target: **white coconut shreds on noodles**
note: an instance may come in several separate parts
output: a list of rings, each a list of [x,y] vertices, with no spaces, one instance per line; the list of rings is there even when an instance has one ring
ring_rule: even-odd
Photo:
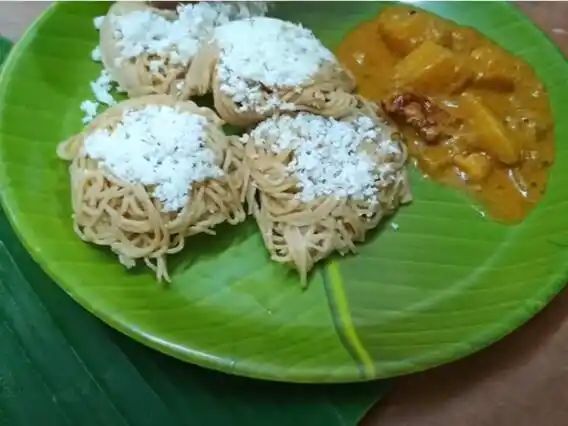
[[[58,157],[71,162],[69,167],[74,230],[82,240],[99,245],[108,246],[125,266],[132,267],[138,258],[155,271],[157,279],[169,281],[166,259],[168,255],[183,250],[186,237],[201,233],[213,234],[215,226],[221,223],[237,224],[244,220],[245,214],[242,204],[244,182],[242,160],[244,155],[242,146],[236,142],[236,137],[226,136],[221,128],[223,123],[213,111],[189,101],[178,101],[168,95],[151,95],[121,102],[111,107],[98,116],[81,132],[60,144],[57,150]]]
[[[352,198],[376,202],[377,183],[381,177],[387,174],[391,168],[390,164],[376,164],[376,160],[367,153],[365,144],[373,144],[377,153],[401,155],[401,147],[390,139],[391,129],[386,126],[381,128],[367,116],[361,115],[350,121],[341,121],[308,113],[300,113],[294,116],[285,115],[269,119],[261,123],[253,130],[251,137],[259,145],[271,140],[270,149],[277,154],[289,149],[294,152],[294,157],[287,166],[288,171],[296,177],[301,191],[297,196],[301,201],[308,202],[320,197]]]
[[[272,117],[262,122],[242,139],[245,149],[245,168],[250,180],[247,192],[247,201],[261,231],[266,246],[273,260],[293,266],[299,272],[303,283],[307,282],[307,274],[316,263],[336,251],[342,254],[356,251],[355,243],[364,241],[366,232],[376,226],[384,216],[392,214],[400,204],[411,200],[405,168],[406,152],[389,125],[377,117],[371,105],[362,101],[360,108],[353,110],[351,114],[339,120],[303,112]]]
[[[272,18],[256,17],[228,23],[217,28],[212,42],[204,44],[195,57],[186,76],[185,84],[180,96],[184,98],[212,92],[216,111],[227,123],[242,127],[249,127],[276,113],[303,110],[327,116],[342,117],[357,103],[352,93],[355,83],[350,73],[342,67],[331,52],[307,29],[292,23]]]
[[[215,163],[215,154],[205,143],[205,128],[207,124],[206,118],[200,115],[185,113],[173,107],[156,105],[149,105],[143,109],[126,111],[123,115],[122,121],[113,130],[101,129],[87,136],[84,143],[86,155],[99,161],[108,171],[126,182],[154,187],[153,196],[162,203],[164,211],[175,211],[180,209],[189,201],[190,191],[193,183],[223,176],[223,172]]]
[[[176,80],[181,78],[196,53],[204,42],[210,38],[215,28],[236,19],[240,19],[266,14],[266,5],[261,2],[198,2],[178,5],[175,11],[159,9],[140,3],[117,3],[110,10],[101,27],[101,50],[103,62],[115,78],[131,95],[174,92]],[[131,66],[137,64],[136,70]]]
[[[221,91],[230,96],[239,107],[240,112],[253,110],[263,113],[276,107],[293,110],[295,105],[286,103],[275,94],[265,103],[263,93],[264,88],[295,88],[311,80],[325,62],[336,62],[335,57],[313,34],[310,30],[289,22],[268,18],[252,18],[229,23],[216,29],[215,38],[221,50],[218,67],[218,75]]]

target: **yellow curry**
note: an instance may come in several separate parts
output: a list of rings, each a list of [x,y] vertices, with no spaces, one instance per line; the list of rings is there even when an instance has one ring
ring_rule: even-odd
[[[545,191],[548,173],[554,159],[553,124],[547,92],[530,66],[474,30],[411,7],[387,7],[375,20],[362,24],[347,36],[338,49],[338,57],[356,77],[360,94],[382,104],[384,112],[397,123],[406,140],[409,152],[424,172],[433,179],[469,190],[485,207],[492,217],[511,224],[522,220]]]

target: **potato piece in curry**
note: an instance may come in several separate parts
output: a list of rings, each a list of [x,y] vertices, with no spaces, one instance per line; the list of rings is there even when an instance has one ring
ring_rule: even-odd
[[[435,180],[465,189],[472,193],[495,219],[510,223],[520,222],[541,197],[545,190],[549,171],[554,159],[553,121],[547,92],[530,66],[476,31],[412,7],[397,6],[384,9],[374,20],[362,24],[347,36],[338,49],[338,57],[356,77],[360,94],[380,103],[385,111],[399,126],[406,140],[410,153],[424,172]]]

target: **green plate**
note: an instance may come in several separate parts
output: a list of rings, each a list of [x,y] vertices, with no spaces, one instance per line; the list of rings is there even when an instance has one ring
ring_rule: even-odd
[[[387,226],[374,233],[357,256],[333,259],[313,273],[308,290],[301,290],[297,276],[284,267],[270,262],[252,220],[238,227],[221,227],[216,237],[197,237],[189,240],[185,251],[172,259],[173,284],[168,289],[156,284],[151,273],[142,268],[127,273],[109,252],[80,242],[72,231],[67,167],[55,157],[56,143],[81,129],[79,102],[91,97],[88,82],[97,76],[101,68],[88,58],[97,38],[91,19],[105,12],[108,3],[61,3],[50,8],[27,33],[9,57],[0,80],[0,178],[2,201],[9,220],[36,261],[78,302],[116,329],[162,352],[199,365],[245,376],[295,382],[342,382],[394,376],[420,370],[462,357],[490,344],[527,320],[561,289],[568,274],[568,216],[565,212],[568,195],[568,153],[564,144],[567,136],[568,66],[562,55],[521,13],[506,3],[420,3],[423,7],[464,24],[472,25],[534,65],[550,92],[556,119],[557,160],[545,199],[520,226],[502,226],[481,216],[464,195],[421,178],[412,172],[415,203],[397,213],[398,232]],[[273,13],[306,24],[330,47],[335,47],[350,28],[376,14],[383,5],[376,3],[279,3]]]

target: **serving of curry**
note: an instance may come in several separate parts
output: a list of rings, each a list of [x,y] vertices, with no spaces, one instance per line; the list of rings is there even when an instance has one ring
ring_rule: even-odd
[[[412,7],[398,6],[385,9],[372,21],[360,25],[345,38],[337,52],[341,61],[355,76],[360,94],[382,105],[383,110],[398,126],[405,139],[410,154],[422,171],[434,180],[466,189],[475,196],[493,218],[503,222],[514,223],[521,221],[544,193],[549,171],[554,159],[553,121],[547,92],[530,66],[476,31]]]

